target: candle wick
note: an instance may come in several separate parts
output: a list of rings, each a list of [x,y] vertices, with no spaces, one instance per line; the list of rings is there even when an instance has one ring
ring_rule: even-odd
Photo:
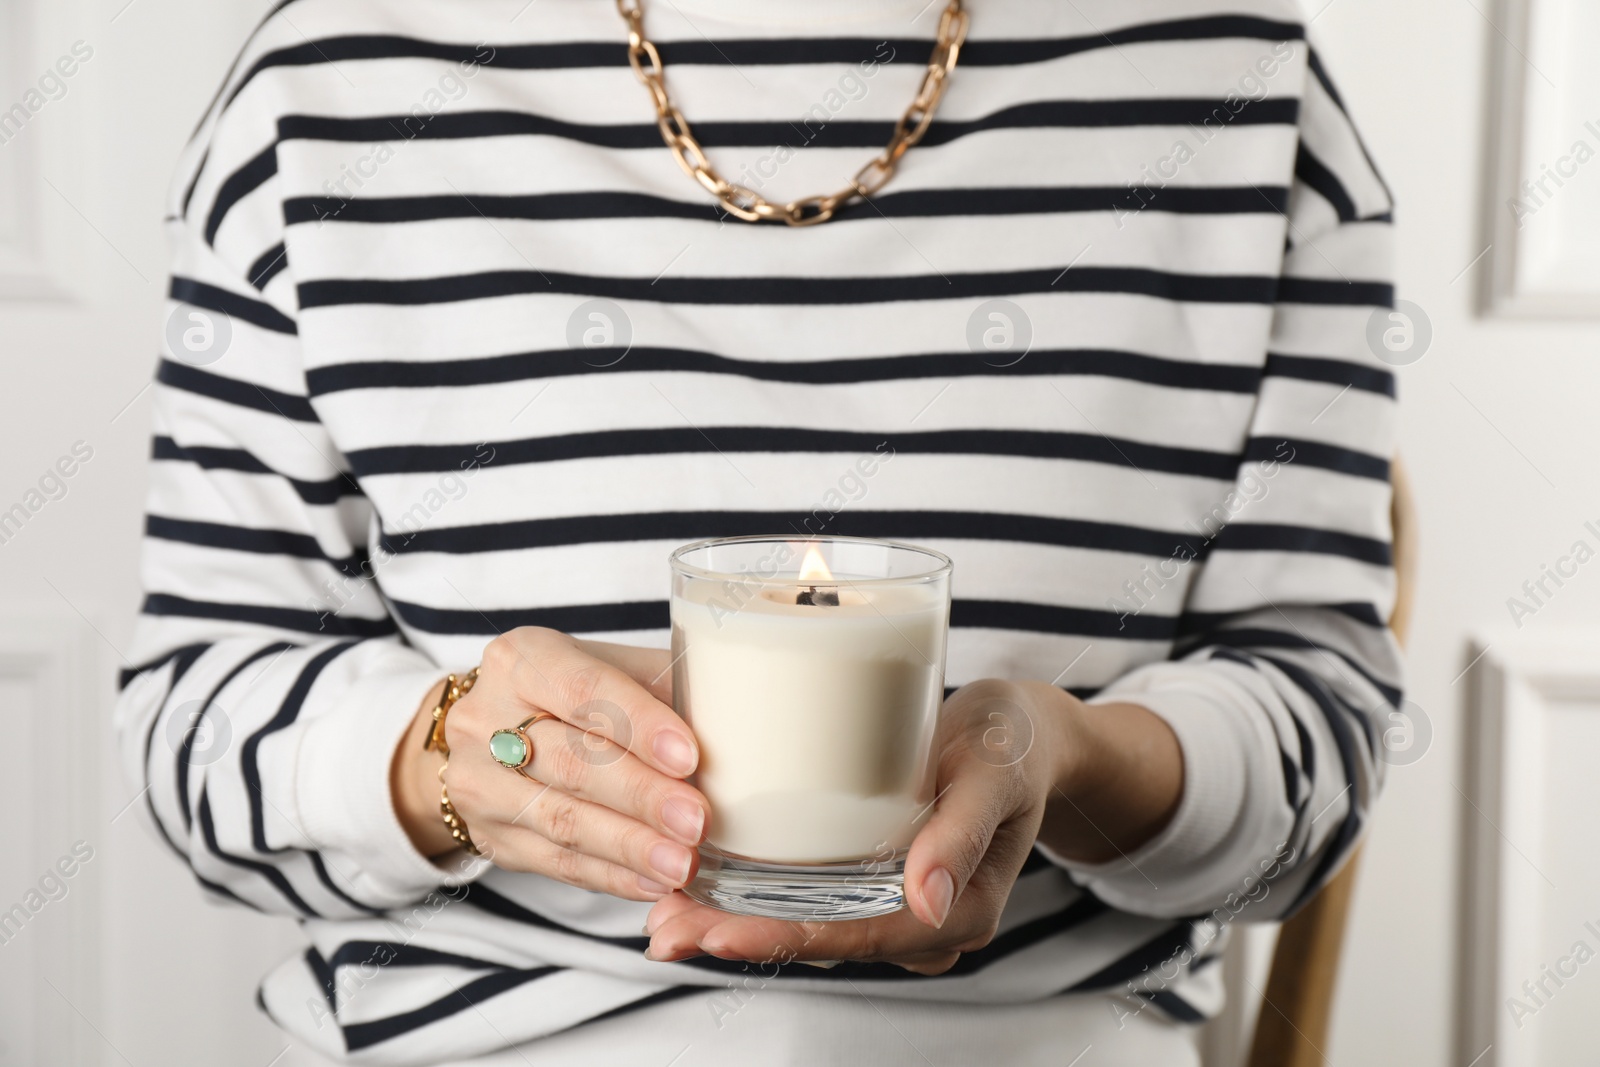
[[[839,606],[840,602],[837,591],[831,589],[819,591],[818,586],[812,585],[808,589],[797,593],[795,602],[797,605],[818,606]]]

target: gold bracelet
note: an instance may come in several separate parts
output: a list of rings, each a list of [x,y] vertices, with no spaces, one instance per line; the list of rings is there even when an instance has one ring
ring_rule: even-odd
[[[441,793],[440,808],[443,820],[450,830],[452,838],[466,851],[471,855],[478,856],[483,855],[471,838],[465,823],[456,811],[448,797],[447,789],[441,780]]]
[[[453,807],[443,780],[450,753],[445,737],[445,720],[453,705],[471,691],[479,677],[479,668],[474,668],[464,676],[448,675],[439,703],[432,712],[433,723],[424,741],[424,750],[438,750],[446,759],[438,772],[441,787],[440,802],[441,815],[453,838],[465,851],[474,856],[482,854],[471,838],[465,823]]]
[[[459,678],[454,674],[447,675],[445,686],[438,704],[432,711],[433,725],[424,738],[424,751],[438,750],[448,759],[450,752],[445,739],[445,720],[449,711],[456,702],[472,690],[478,679],[480,668],[475,668]]]

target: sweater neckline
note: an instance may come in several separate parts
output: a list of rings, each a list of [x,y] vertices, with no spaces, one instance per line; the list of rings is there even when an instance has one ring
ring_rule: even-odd
[[[692,23],[698,19],[714,20],[722,24],[753,28],[813,28],[825,34],[832,29],[871,24],[886,28],[900,22],[903,36],[923,36],[935,25],[944,5],[940,0],[643,0],[647,30],[652,12],[674,13]]]

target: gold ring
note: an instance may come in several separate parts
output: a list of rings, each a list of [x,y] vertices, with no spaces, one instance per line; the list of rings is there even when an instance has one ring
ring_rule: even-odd
[[[490,755],[501,765],[511,770],[520,772],[531,763],[534,753],[534,747],[526,732],[532,726],[545,719],[557,719],[557,715],[544,711],[540,711],[529,717],[515,728],[496,730],[489,740]]]

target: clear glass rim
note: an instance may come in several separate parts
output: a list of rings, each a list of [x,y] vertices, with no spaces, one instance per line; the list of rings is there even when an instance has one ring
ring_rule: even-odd
[[[736,578],[761,584],[788,586],[818,583],[801,583],[797,577],[778,577],[764,578],[757,574],[708,570],[687,562],[682,558],[690,553],[715,546],[762,543],[781,544],[841,543],[879,546],[916,554],[936,563],[930,569],[910,574],[887,577],[839,579],[838,584],[853,586],[910,584],[935,580],[949,575],[953,569],[953,561],[943,553],[921,546],[887,539],[847,536],[826,536],[807,538],[775,534],[702,539],[682,546],[670,553],[669,564],[674,572],[689,577],[710,580]]]

